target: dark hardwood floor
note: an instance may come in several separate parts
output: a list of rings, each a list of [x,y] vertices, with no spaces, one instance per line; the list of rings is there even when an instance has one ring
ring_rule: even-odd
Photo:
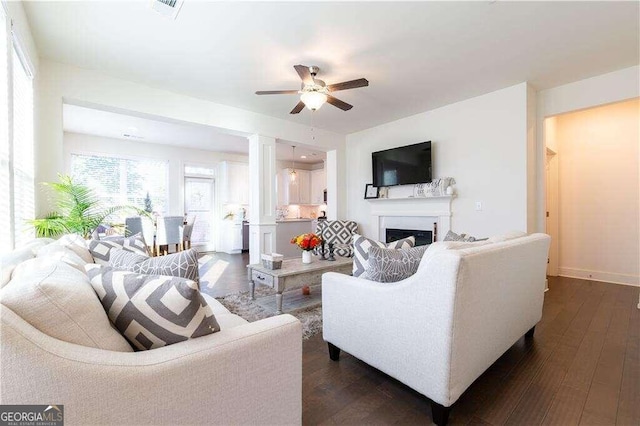
[[[589,281],[551,277],[550,291],[546,293],[542,320],[537,326],[533,341],[528,344],[522,338],[472,384],[453,407],[448,424],[482,425],[640,425],[640,310],[636,309],[639,288]],[[303,424],[431,424],[430,402],[421,395],[388,376],[343,352],[339,362],[330,362],[326,345],[319,334],[303,344]]]
[[[637,308],[639,288],[634,287],[551,276],[541,319],[532,342],[527,344],[522,338],[472,384],[453,407],[448,424],[483,425],[640,425],[640,312]],[[342,351],[339,363],[330,361],[326,344],[318,334],[303,343],[303,423],[308,425],[323,424],[402,424],[431,424],[431,408],[427,399],[399,382]],[[203,290],[215,297],[248,289],[245,266],[249,258],[245,255],[210,254],[209,269],[211,281],[203,286]]]
[[[249,253],[231,255],[224,253],[205,252],[207,253],[201,253],[200,260],[200,270],[199,268],[201,291],[215,297],[221,297],[233,293],[249,290],[246,266],[249,262]]]

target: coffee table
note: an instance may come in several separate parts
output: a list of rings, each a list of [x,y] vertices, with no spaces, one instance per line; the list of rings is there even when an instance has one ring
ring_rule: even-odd
[[[276,302],[277,314],[282,314],[282,306],[283,290],[288,289],[299,288],[305,285],[313,285],[321,283],[322,274],[326,272],[337,272],[347,274],[351,274],[352,270],[352,258],[345,258],[339,257],[334,261],[315,259],[309,264],[303,264],[300,258],[284,259],[281,269],[273,270],[266,268],[261,264],[253,264],[247,265],[248,273],[250,284],[251,298],[255,300],[255,284],[258,283],[268,286],[276,290]]]

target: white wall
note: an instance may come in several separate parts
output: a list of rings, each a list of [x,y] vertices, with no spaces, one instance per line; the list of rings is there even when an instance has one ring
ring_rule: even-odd
[[[640,208],[639,151],[640,139],[640,101],[636,99],[628,101],[562,115],[556,117],[556,133],[559,163],[559,257],[560,275],[628,284],[640,285]]]
[[[347,217],[358,222],[366,235],[376,236],[377,232],[371,224],[371,204],[363,199],[365,184],[372,182],[371,152],[430,140],[432,140],[433,178],[451,176],[456,179],[457,198],[453,200],[451,224],[452,230],[479,236],[489,236],[510,230],[527,230],[527,130],[529,88],[525,82],[514,86],[362,131],[347,136],[346,172],[347,180]],[[475,211],[475,201],[482,201],[483,211]],[[420,203],[416,202],[413,208],[419,209]]]
[[[70,173],[70,158],[72,153],[81,154],[91,154],[121,156],[129,158],[141,158],[167,160],[169,165],[169,215],[182,215],[184,211],[184,164],[203,165],[216,168],[221,161],[234,161],[248,163],[248,156],[233,154],[220,153],[211,151],[177,147],[166,145],[122,140],[82,134],[64,132],[63,140],[64,164],[64,173]]]
[[[640,66],[634,66],[598,76],[574,82],[553,88],[540,91],[537,96],[537,190],[537,231],[544,232],[545,226],[545,198],[544,189],[546,185],[545,180],[545,140],[544,123],[545,119],[556,115],[636,98],[640,96]]]
[[[62,105],[64,100],[83,105],[98,105],[107,109],[123,110],[142,115],[158,116],[188,122],[206,125],[228,130],[242,135],[258,134],[317,147],[322,151],[344,149],[344,136],[339,134],[315,128],[312,133],[309,127],[288,121],[179,94],[108,76],[95,71],[83,69],[46,60],[40,60],[41,76],[38,82],[38,101],[36,137],[36,181],[52,181],[64,166],[63,149]],[[40,197],[36,199],[36,212],[42,214],[48,210],[47,199]],[[335,191],[342,198],[342,187],[337,187]]]

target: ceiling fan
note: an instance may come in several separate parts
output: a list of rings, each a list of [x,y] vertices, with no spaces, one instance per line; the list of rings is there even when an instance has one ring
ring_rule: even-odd
[[[334,97],[330,93],[337,91],[369,86],[369,82],[364,78],[334,84],[326,85],[324,81],[315,78],[320,69],[316,66],[295,65],[294,68],[302,80],[301,86],[301,90],[256,91],[256,95],[293,94],[300,94],[300,100],[296,106],[291,110],[290,114],[298,114],[305,106],[313,112],[318,109],[326,102],[344,111],[350,110],[353,106]]]

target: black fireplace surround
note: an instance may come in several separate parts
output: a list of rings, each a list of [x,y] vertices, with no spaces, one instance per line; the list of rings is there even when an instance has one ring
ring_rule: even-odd
[[[386,228],[386,243],[388,243],[412,236],[416,237],[415,238],[415,246],[430,245],[433,241],[433,231],[417,230],[410,230],[402,229]]]

